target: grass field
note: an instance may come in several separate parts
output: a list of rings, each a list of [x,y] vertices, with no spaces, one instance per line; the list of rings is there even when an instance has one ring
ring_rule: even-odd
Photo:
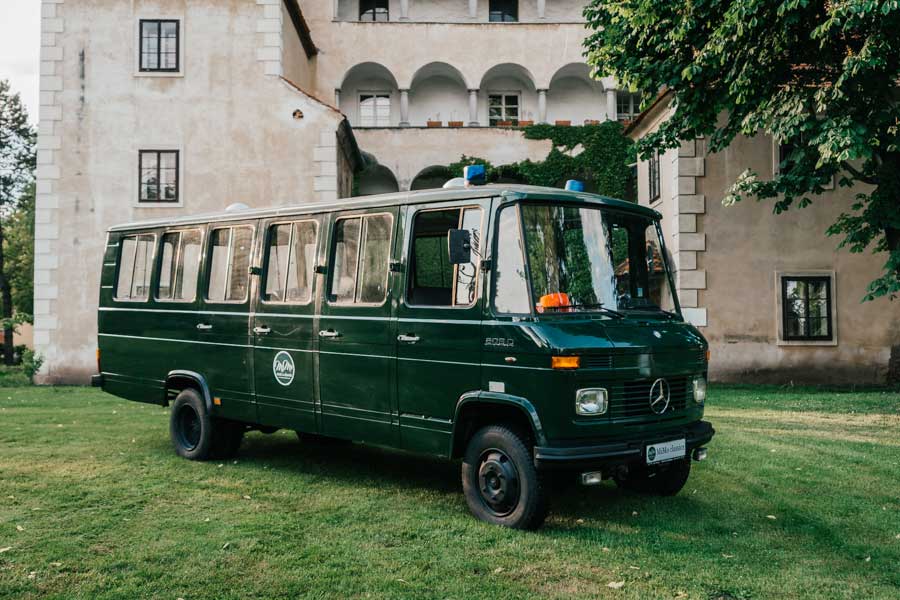
[[[165,409],[122,401],[90,389],[13,387],[0,390],[0,598],[349,598],[802,598],[899,598],[900,587],[900,394],[880,391],[833,392],[755,387],[712,388],[707,416],[719,432],[710,446],[710,459],[696,467],[685,490],[676,498],[652,499],[619,492],[613,485],[591,488],[573,487],[557,494],[546,527],[535,533],[506,530],[477,522],[468,514],[461,492],[457,464],[357,445],[335,448],[305,447],[289,432],[248,435],[237,462],[192,463],[178,458],[170,450]]]

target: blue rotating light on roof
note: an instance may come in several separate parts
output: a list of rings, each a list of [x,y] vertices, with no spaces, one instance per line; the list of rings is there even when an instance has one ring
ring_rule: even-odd
[[[565,190],[575,192],[584,192],[584,182],[577,180],[571,179],[566,182],[565,186]]]
[[[463,176],[467,185],[482,185],[486,183],[486,172],[484,164],[475,164],[464,167],[464,174]]]

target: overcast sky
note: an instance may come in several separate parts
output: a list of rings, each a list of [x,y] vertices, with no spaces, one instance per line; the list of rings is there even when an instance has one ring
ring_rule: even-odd
[[[30,121],[36,125],[38,118],[40,24],[40,0],[0,0],[0,79],[9,79],[13,92],[18,92],[27,107]]]

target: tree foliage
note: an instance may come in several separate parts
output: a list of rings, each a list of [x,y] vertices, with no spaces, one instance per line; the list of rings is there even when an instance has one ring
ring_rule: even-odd
[[[561,126],[545,124],[526,126],[522,132],[527,139],[552,141],[553,146],[543,161],[526,160],[509,164],[496,166],[481,158],[466,156],[448,166],[451,176],[462,176],[463,167],[474,163],[485,164],[488,182],[519,182],[533,185],[562,187],[569,178],[585,181],[587,191],[624,199],[634,199],[632,166],[635,160],[632,142],[623,134],[621,124],[615,121],[607,121],[596,125],[574,126]]]
[[[624,87],[645,91],[645,101],[659,89],[672,95],[673,114],[659,129],[639,142],[638,153],[647,157],[654,148],[675,147],[679,140],[708,136],[710,151],[721,151],[738,135],[769,134],[789,148],[772,180],[749,170],[741,174],[727,192],[726,204],[750,197],[774,200],[774,212],[806,206],[835,179],[841,187],[856,186],[856,201],[827,231],[844,239],[839,243],[854,252],[871,251],[888,254],[882,275],[870,284],[866,299],[900,294],[900,113],[897,88],[900,66],[900,0],[702,0],[690,2],[660,2],[653,0],[593,0],[584,11],[591,32],[585,43],[589,62],[602,73],[615,76]]]
[[[20,199],[34,180],[36,133],[28,122],[27,112],[18,94],[11,91],[8,81],[0,79],[0,303],[2,307],[3,337],[3,352],[5,364],[11,364],[13,360],[13,292],[8,263],[4,251],[8,246],[5,238],[10,217],[14,213]]]

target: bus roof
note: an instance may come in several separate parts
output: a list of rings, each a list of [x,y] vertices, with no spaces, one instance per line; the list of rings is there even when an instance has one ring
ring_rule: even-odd
[[[584,192],[572,192],[557,188],[510,184],[490,184],[477,186],[453,188],[442,188],[337,199],[333,201],[300,203],[276,207],[242,209],[176,217],[152,219],[110,226],[109,231],[135,230],[166,226],[277,217],[298,214],[328,212],[461,200],[498,196],[510,201],[523,199],[544,200],[577,200],[590,204],[613,207],[656,219],[662,218],[659,212],[632,202]]]

